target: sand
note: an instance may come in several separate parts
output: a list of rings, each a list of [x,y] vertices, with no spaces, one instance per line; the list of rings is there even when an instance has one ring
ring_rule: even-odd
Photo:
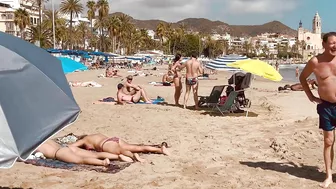
[[[318,122],[315,103],[310,103],[303,92],[277,93],[277,87],[285,83],[270,82],[258,77],[252,82],[252,86],[245,95],[253,101],[248,118],[243,114],[230,114],[223,116],[216,114],[211,114],[206,110],[196,111],[173,106],[173,99],[174,87],[156,87],[147,83],[161,80],[161,76],[154,76],[166,70],[150,71],[155,75],[146,77],[135,77],[133,82],[143,86],[148,92],[150,97],[163,96],[169,105],[127,105],[123,106],[99,104],[92,104],[97,100],[109,96],[116,97],[116,84],[120,82],[120,78],[97,78],[104,70],[85,71],[66,75],[69,81],[95,81],[105,86],[101,88],[86,88],[78,87],[72,88],[75,97],[82,110],[79,120],[56,136],[61,136],[69,133],[82,134],[102,133],[111,136],[118,136],[132,143],[160,143],[166,140],[170,146],[171,156],[148,154],[140,155],[148,161],[142,164],[136,163],[116,174],[111,174],[91,172],[76,172],[58,169],[39,167],[18,162],[11,169],[1,170],[0,187],[44,188],[62,189],[71,188],[113,188],[117,189],[130,188],[159,188],[163,189],[182,188],[273,188],[318,188],[318,183],[324,179],[322,149],[322,137],[321,132],[318,128]],[[229,73],[219,73],[218,80],[200,81],[199,95],[208,95],[214,85],[227,84]],[[193,102],[191,97],[187,105],[192,106]],[[122,71],[123,76],[127,75],[126,71]],[[336,188],[336,183],[330,187]]]

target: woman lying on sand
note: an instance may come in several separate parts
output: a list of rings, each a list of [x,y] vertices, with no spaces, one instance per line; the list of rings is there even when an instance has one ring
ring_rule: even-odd
[[[278,91],[288,90],[297,91],[303,91],[303,88],[301,84],[299,83],[295,83],[297,84],[290,85],[288,84],[283,87],[279,86],[281,87],[278,87]],[[317,82],[315,80],[309,79],[307,81],[308,85],[311,90],[317,88],[318,86]]]
[[[117,85],[118,92],[117,93],[117,101],[119,104],[132,103],[138,103],[142,97],[146,103],[151,103],[151,100],[149,99],[148,98],[143,90],[139,90],[134,93],[136,94],[132,94],[134,95],[124,93],[123,89],[124,87],[124,85],[120,83],[120,84]]]
[[[124,158],[114,154],[103,152],[93,152],[79,148],[75,146],[62,146],[52,140],[48,140],[37,149],[36,152],[41,152],[46,158],[55,159],[69,163],[82,164],[94,165],[107,166],[110,164],[110,159],[113,160],[117,160],[119,159],[124,161]]]
[[[117,137],[114,137],[110,138],[104,135],[100,134],[95,134],[91,135],[86,135],[80,136],[76,142],[70,145],[71,146],[79,147],[83,147],[87,149],[94,150],[98,152],[106,152],[114,154],[120,155],[125,158],[122,159],[131,162],[133,162],[133,160],[144,162],[145,160],[140,158],[138,154],[136,153],[145,152],[151,152],[169,155],[169,153],[167,149],[167,144],[163,143],[161,148],[151,146],[139,145],[129,144],[123,140]],[[123,156],[126,156],[130,159],[127,159]]]
[[[71,87],[101,87],[103,86],[97,83],[98,82],[90,81],[86,82],[82,82],[74,81],[76,82],[70,81],[69,84]]]

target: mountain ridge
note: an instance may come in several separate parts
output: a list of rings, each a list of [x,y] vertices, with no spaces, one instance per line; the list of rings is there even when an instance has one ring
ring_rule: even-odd
[[[275,20],[259,25],[231,25],[222,21],[218,20],[214,21],[204,18],[186,18],[179,21],[172,23],[172,27],[177,28],[180,24],[184,25],[186,29],[195,32],[199,32],[208,34],[215,33],[222,34],[229,33],[230,35],[239,37],[248,36],[253,37],[266,32],[271,33],[277,33],[294,37],[298,36],[297,35],[297,31],[280,22],[280,21]],[[157,26],[161,22],[166,23],[170,23],[172,22],[167,22],[163,20],[156,19],[144,20],[136,19],[130,16],[132,23],[137,27],[155,31]],[[124,14],[120,12],[116,12],[109,15],[116,15],[116,16]]]

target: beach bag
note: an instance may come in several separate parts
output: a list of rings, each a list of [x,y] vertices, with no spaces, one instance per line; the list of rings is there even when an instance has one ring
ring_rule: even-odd
[[[219,104],[222,104],[220,105],[224,104],[227,98],[227,96],[221,96],[220,99]]]

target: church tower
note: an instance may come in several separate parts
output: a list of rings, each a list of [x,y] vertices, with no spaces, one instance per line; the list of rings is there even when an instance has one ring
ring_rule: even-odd
[[[313,31],[312,32],[316,34],[321,34],[322,32],[321,23],[321,19],[318,13],[317,11],[314,17],[312,26],[313,28],[312,27]]]

